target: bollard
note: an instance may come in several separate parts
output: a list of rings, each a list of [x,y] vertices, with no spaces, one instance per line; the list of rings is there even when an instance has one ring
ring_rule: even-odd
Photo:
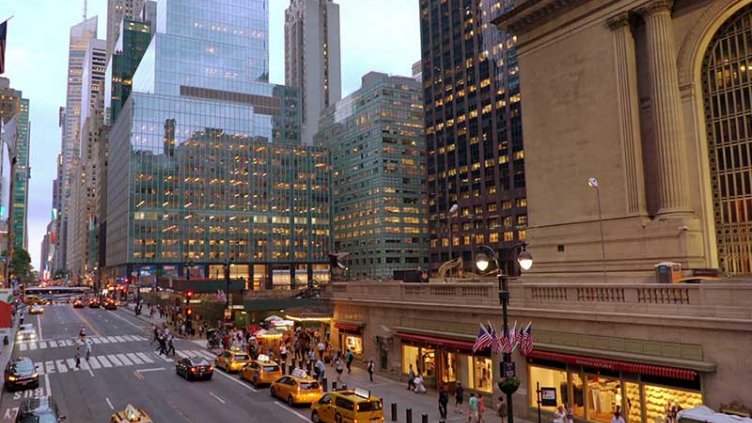
[[[427,413],[423,413],[422,416],[422,423],[428,423],[428,415]]]
[[[323,378],[322,380],[322,384],[324,392],[328,392],[327,385],[328,387],[328,382],[326,378]]]
[[[391,420],[392,422],[396,422],[397,420],[397,404],[395,403],[391,403]]]
[[[412,423],[412,410],[411,408],[407,408],[406,411],[406,423]]]
[[[334,381],[332,383],[332,391],[336,391],[337,389],[337,383],[338,382]]]

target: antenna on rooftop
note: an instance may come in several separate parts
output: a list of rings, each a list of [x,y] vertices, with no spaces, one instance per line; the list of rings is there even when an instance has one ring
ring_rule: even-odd
[[[88,1],[86,0],[84,0],[83,7],[83,20],[86,20],[87,18],[87,5]]]

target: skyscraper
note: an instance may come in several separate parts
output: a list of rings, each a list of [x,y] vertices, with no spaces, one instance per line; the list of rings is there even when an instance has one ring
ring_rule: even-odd
[[[511,242],[525,239],[526,211],[525,183],[518,70],[513,37],[499,31],[490,21],[502,11],[502,1],[459,0],[455,1],[420,0],[422,67],[428,159],[428,183],[432,270],[451,258],[461,257],[468,266],[478,245],[488,245],[500,250]],[[457,213],[450,215],[453,204],[458,204]]]
[[[69,54],[66,104],[61,121],[62,125],[62,145],[61,150],[62,158],[61,165],[60,198],[61,206],[58,225],[59,245],[66,246],[69,217],[70,199],[73,178],[76,171],[76,161],[80,154],[80,120],[82,105],[82,86],[84,70],[84,60],[91,40],[96,38],[97,32],[97,17],[92,17],[72,27],[70,31],[69,46]],[[57,266],[63,267],[67,264],[66,248],[58,248],[55,262]]]
[[[397,271],[428,269],[428,220],[426,216],[426,164],[421,91],[420,83],[411,78],[372,72],[363,77],[360,89],[326,109],[322,117],[315,144],[329,148],[332,158],[333,236],[336,250],[351,253],[347,263],[352,277],[390,278]]]
[[[306,145],[312,145],[314,136],[317,132],[321,113],[324,109],[336,103],[341,97],[340,40],[339,5],[330,0],[292,0],[285,13],[285,85],[298,87],[301,92],[303,112],[302,142]]]
[[[327,254],[329,250],[329,159],[325,149],[300,146],[300,96],[297,88],[268,84],[268,5],[266,0],[162,0],[156,5],[160,24],[133,76],[132,90],[111,128],[107,191],[107,227],[106,260],[108,277],[156,278],[157,274],[176,277],[191,272],[192,278],[223,278],[223,264],[234,259],[231,276],[247,280],[249,288],[291,287],[327,276]]]
[[[133,19],[138,17],[144,6],[147,0],[108,0],[107,20],[106,47],[107,58],[108,62],[113,55],[120,31],[123,19]]]
[[[9,236],[13,243],[14,247],[28,248],[27,218],[28,214],[28,199],[29,159],[30,133],[29,108],[29,100],[23,97],[22,91],[17,90],[10,87],[10,81],[6,78],[0,78],[0,118],[5,124],[11,119],[15,118],[15,135],[10,149],[12,168],[12,181],[9,188],[13,190],[10,194],[10,210],[6,211],[10,216],[9,229]]]

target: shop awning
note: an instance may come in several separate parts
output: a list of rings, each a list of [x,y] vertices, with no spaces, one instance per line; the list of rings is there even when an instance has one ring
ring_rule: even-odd
[[[693,370],[639,363],[568,354],[547,351],[533,350],[526,357],[561,362],[569,364],[585,366],[620,371],[663,377],[686,380],[693,380],[697,377],[697,372]]]
[[[344,331],[358,333],[365,324],[361,322],[349,321],[336,321],[334,325],[336,328]]]
[[[461,340],[442,337],[417,334],[413,333],[397,332],[394,335],[404,340],[424,343],[465,350],[472,350],[473,342]]]

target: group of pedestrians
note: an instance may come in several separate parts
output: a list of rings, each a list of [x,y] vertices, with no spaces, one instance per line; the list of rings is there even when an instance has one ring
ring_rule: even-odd
[[[159,345],[156,351],[161,355],[169,356],[171,352],[174,358],[176,352],[174,345],[174,335],[170,334],[169,330],[164,323],[161,328],[155,324],[153,327],[153,337],[150,344],[153,345],[156,343]]]

